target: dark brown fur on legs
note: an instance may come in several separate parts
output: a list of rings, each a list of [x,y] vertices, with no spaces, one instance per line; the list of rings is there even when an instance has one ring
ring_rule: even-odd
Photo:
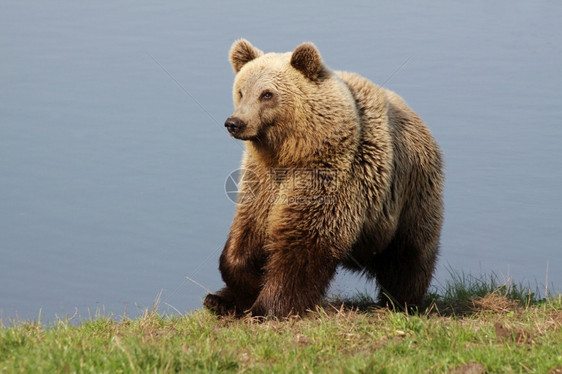
[[[214,294],[207,295],[204,301],[204,306],[218,315],[233,315],[240,316],[247,312],[255,301],[258,295],[262,281],[262,270],[264,262],[263,254],[260,255],[248,250],[243,252],[245,256],[236,255],[233,252],[237,249],[232,247],[232,243],[229,237],[227,241],[219,262],[219,269],[226,286]],[[248,241],[242,241],[243,245],[252,245]],[[250,239],[253,235],[248,235],[243,239]],[[237,258],[237,263],[231,260]]]
[[[426,250],[407,246],[400,237],[395,237],[387,249],[383,252],[375,256],[374,265],[374,270],[377,282],[379,286],[379,303],[400,309],[401,310],[421,306],[428,287],[432,277],[436,259],[437,250],[431,249],[428,253]]]
[[[324,295],[336,271],[337,261],[326,251],[326,247],[316,247],[311,243],[304,244],[302,239],[291,243],[283,241],[278,244],[283,247],[275,251],[267,264],[265,276],[266,281],[251,309],[252,316],[287,316],[295,314],[301,315],[319,303]]]

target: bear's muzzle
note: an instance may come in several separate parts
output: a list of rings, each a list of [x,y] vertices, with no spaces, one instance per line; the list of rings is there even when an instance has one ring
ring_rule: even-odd
[[[228,117],[226,121],[225,122],[225,126],[231,135],[235,137],[239,136],[247,126],[245,122],[244,122],[240,119],[236,117]]]

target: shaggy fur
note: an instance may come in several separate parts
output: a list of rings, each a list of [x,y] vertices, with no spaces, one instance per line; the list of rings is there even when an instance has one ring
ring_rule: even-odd
[[[236,74],[233,91],[235,111],[225,124],[232,136],[246,142],[242,168],[253,171],[240,182],[244,200],[239,202],[229,236],[220,259],[220,271],[226,286],[215,294],[207,295],[203,305],[220,315],[241,314],[284,316],[303,313],[321,301],[339,265],[375,278],[379,287],[381,301],[390,300],[395,304],[413,306],[421,303],[431,280],[436,260],[443,215],[442,192],[443,184],[442,157],[439,149],[426,126],[399,96],[354,73],[330,71],[324,64],[316,47],[310,43],[304,43],[289,54],[262,53],[245,40],[239,40],[231,47],[230,60]]]

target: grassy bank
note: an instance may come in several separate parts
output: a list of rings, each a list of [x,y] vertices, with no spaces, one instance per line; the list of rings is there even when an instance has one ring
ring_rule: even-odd
[[[202,310],[180,317],[164,317],[153,311],[133,320],[115,321],[109,318],[99,318],[76,326],[62,321],[50,326],[43,326],[36,323],[18,323],[12,327],[0,327],[0,372],[93,372],[97,373],[142,372],[362,372],[416,373],[423,372],[489,373],[521,372],[562,373],[562,295],[541,300],[523,288],[498,286],[492,281],[469,278],[457,278],[438,295],[431,295],[427,311],[414,315],[373,308],[368,299],[360,297],[344,306],[335,301],[301,319],[255,321],[251,319],[219,319]]]

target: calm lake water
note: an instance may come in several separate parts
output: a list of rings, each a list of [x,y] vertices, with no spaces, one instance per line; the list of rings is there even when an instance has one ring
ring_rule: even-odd
[[[473,1],[455,4],[437,1],[423,6],[413,1],[400,7],[382,3],[319,1],[289,5],[279,2],[146,2],[2,1],[0,8],[0,319],[37,319],[41,310],[44,321],[72,315],[81,320],[97,313],[135,315],[152,304],[162,289],[160,311],[184,312],[199,308],[206,288],[214,290],[222,286],[217,262],[235,210],[223,189],[228,174],[239,166],[243,144],[229,137],[222,124],[232,110],[231,93],[233,73],[226,56],[232,41],[243,36],[265,51],[289,51],[303,41],[314,41],[328,65],[335,69],[355,71],[401,94],[426,122],[444,151],[446,163],[446,216],[442,239],[442,252],[434,285],[438,286],[450,279],[449,270],[474,274],[495,272],[501,278],[562,291],[562,22],[562,2]],[[363,279],[342,272],[333,283],[332,292],[351,294],[371,288]]]

